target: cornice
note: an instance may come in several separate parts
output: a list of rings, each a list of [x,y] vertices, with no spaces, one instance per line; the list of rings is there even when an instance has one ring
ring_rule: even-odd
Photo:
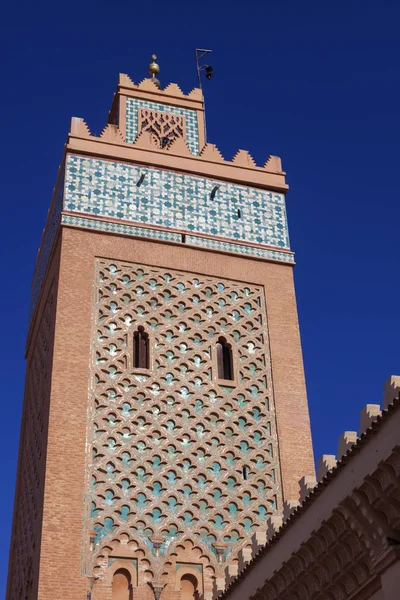
[[[346,465],[356,459],[362,451],[382,430],[385,424],[391,421],[400,409],[400,398],[395,398],[385,411],[375,420],[367,430],[347,452],[337,464],[312,490],[303,502],[290,516],[276,532],[268,542],[252,559],[245,567],[229,584],[223,593],[218,596],[218,600],[226,600],[237,597],[241,583],[250,578],[251,572],[255,570],[263,559],[268,561],[267,557],[278,545],[286,543],[283,539],[285,535],[291,532],[296,525],[311,518],[307,514],[322,494],[342,473],[346,473]],[[385,461],[377,460],[376,469],[383,468]],[[352,494],[356,488],[348,488],[348,496]],[[309,540],[305,535],[302,545],[304,547]],[[399,445],[394,445],[393,452],[400,451]],[[324,522],[319,514],[318,523],[320,524]],[[375,473],[374,469],[370,469],[371,471],[366,478]],[[257,597],[255,589],[251,596]],[[357,471],[353,466],[352,474]],[[266,578],[265,583],[269,583]]]
[[[206,144],[201,151],[199,156],[191,154],[185,143],[181,140],[177,141],[166,148],[159,148],[151,143],[150,135],[140,134],[133,144],[126,143],[122,134],[118,127],[109,123],[100,136],[93,136],[83,119],[73,118],[71,124],[71,128],[67,141],[67,152],[84,154],[106,158],[112,160],[140,164],[183,172],[210,178],[233,182],[238,184],[263,188],[284,193],[289,189],[285,181],[285,174],[281,168],[280,158],[271,155],[262,167],[257,166],[249,153],[244,150],[238,150],[231,161],[225,161],[217,147],[211,144]]]

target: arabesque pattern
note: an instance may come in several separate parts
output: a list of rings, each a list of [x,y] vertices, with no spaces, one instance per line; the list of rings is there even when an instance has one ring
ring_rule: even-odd
[[[250,537],[255,526],[261,527],[268,516],[282,508],[276,429],[271,381],[269,349],[264,291],[261,286],[152,267],[100,259],[96,263],[96,286],[90,390],[88,430],[88,498],[91,508],[87,523],[87,533],[94,530],[97,544],[126,532],[133,538],[144,538],[154,555],[151,536],[163,536],[165,549],[171,541],[188,532],[215,552],[214,543],[226,543],[226,554],[237,549]],[[232,345],[235,381],[218,381],[214,348],[221,334]],[[150,369],[139,371],[132,368],[133,332],[141,325],[150,336]]]
[[[158,147],[164,147],[177,138],[185,138],[185,117],[171,113],[161,112],[145,109],[141,109],[139,112],[139,131],[149,131],[153,136]]]
[[[155,111],[161,113],[174,115],[185,120],[185,140],[192,154],[199,155],[199,141],[197,111],[170,105],[134,98],[126,98],[126,141],[129,143],[134,143],[140,131],[139,124],[140,111],[145,110]]]

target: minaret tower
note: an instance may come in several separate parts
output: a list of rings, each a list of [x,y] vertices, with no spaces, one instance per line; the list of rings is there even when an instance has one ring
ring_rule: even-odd
[[[284,502],[297,500],[299,478],[314,473],[311,439],[293,280],[294,254],[290,251],[285,205],[286,181],[279,157],[271,156],[259,167],[247,151],[239,150],[231,160],[225,160],[216,146],[205,142],[203,95],[198,88],[185,95],[175,83],[162,89],[156,77],[159,68],[153,55],[149,78],[135,85],[127,75],[121,75],[106,126],[100,136],[92,135],[84,120],[73,117],[36,263],[32,289],[32,309],[27,345],[27,370],[7,596],[7,600],[196,600],[212,600],[257,532],[265,530],[269,517],[282,513]]]

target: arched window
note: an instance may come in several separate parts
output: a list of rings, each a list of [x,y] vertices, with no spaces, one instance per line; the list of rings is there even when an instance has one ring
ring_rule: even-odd
[[[185,574],[181,579],[181,587],[180,585],[181,593],[181,600],[199,600],[198,586],[196,577],[190,574]]]
[[[121,568],[116,571],[113,576],[112,589],[112,600],[133,600],[133,594],[131,580],[131,575],[127,569]]]
[[[218,378],[226,380],[233,380],[233,371],[232,350],[230,345],[226,341],[224,337],[220,337],[216,345],[217,357]]]
[[[145,332],[143,327],[139,327],[137,331],[135,331],[133,338],[133,367],[140,369],[150,369],[149,352],[149,336]]]

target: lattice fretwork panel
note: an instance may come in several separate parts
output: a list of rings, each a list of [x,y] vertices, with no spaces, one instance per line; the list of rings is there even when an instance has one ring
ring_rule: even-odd
[[[96,293],[94,313],[93,356],[91,368],[88,441],[90,483],[88,493],[91,510],[87,529],[96,531],[96,543],[126,531],[133,537],[149,538],[154,535],[170,540],[188,532],[212,549],[215,542],[226,543],[228,552],[250,537],[255,526],[261,526],[268,516],[281,508],[278,451],[272,394],[266,313],[263,287],[238,282],[152,267],[99,259],[96,265]],[[138,371],[132,368],[133,333],[141,325],[150,336],[150,370]],[[234,381],[217,381],[215,344],[222,335],[233,348]]]
[[[186,127],[185,126],[185,116],[174,114],[175,113],[160,112],[148,109],[139,109],[139,132],[144,131],[149,131],[153,136],[156,143],[159,147],[163,147],[167,145],[176,138],[185,138]]]

